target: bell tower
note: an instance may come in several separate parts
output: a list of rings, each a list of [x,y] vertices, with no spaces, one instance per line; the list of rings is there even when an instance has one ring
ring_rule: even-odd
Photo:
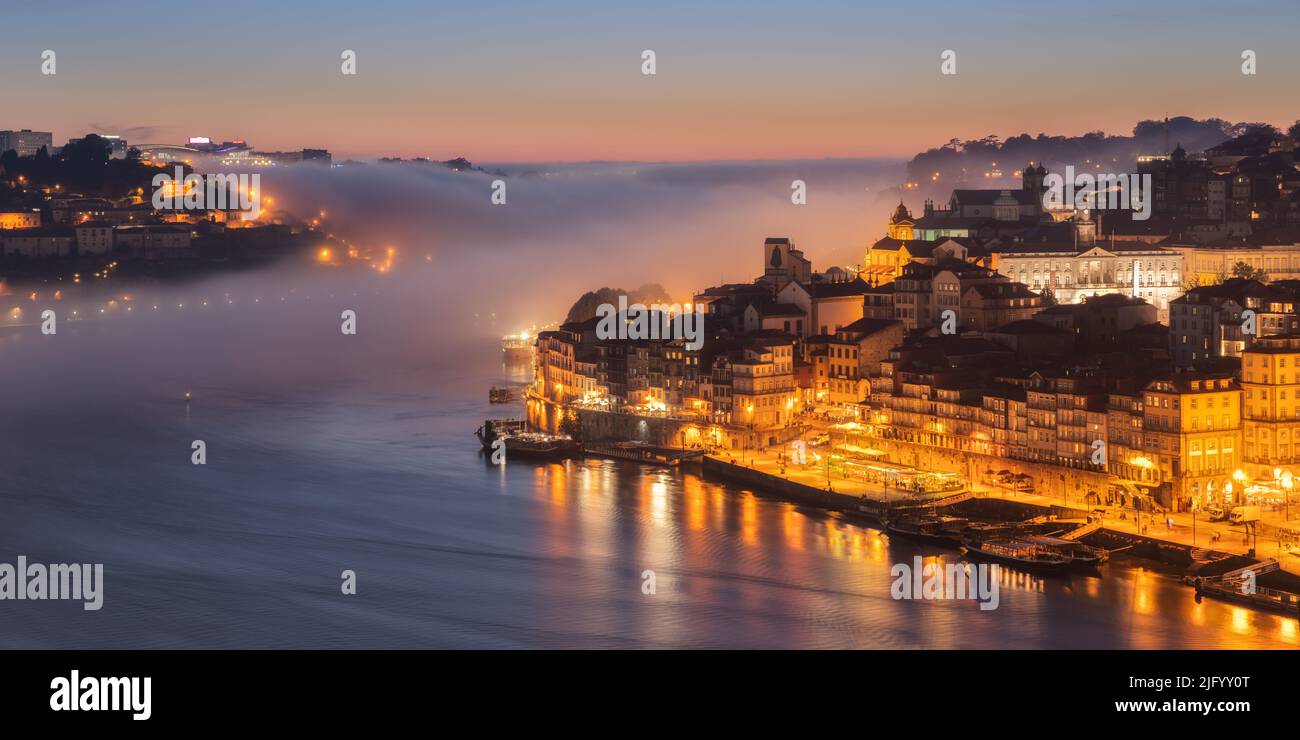
[[[910,212],[901,201],[890,219],[887,228],[887,237],[903,241],[914,239],[914,221]]]

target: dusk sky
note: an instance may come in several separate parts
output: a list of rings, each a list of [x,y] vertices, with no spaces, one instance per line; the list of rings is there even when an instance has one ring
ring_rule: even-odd
[[[907,156],[950,139],[1028,133],[1076,134],[1097,129],[1123,135],[1140,119],[1179,115],[1288,125],[1296,119],[1300,56],[1292,35],[1300,14],[1297,0],[1044,3],[1005,2],[675,2],[430,3],[420,0],[157,3],[126,0],[108,5],[46,0],[6,4],[0,56],[0,129],[51,130],[56,144],[89,131],[120,134],[137,143],[176,143],[196,135],[247,140],[259,149],[329,148],[337,158],[391,156],[465,157],[482,162],[759,159]],[[947,48],[957,52],[957,75],[940,75],[940,53]],[[640,74],[642,49],[658,53],[657,76]],[[357,51],[358,75],[340,74],[342,50]],[[1244,49],[1258,53],[1258,75],[1240,74]],[[57,75],[40,74],[41,52],[57,52]]]

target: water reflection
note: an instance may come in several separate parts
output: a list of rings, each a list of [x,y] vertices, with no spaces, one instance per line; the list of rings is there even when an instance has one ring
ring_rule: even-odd
[[[605,460],[587,460],[548,466],[542,503],[552,510],[539,540],[545,551],[570,552],[564,545],[578,535],[584,544],[578,555],[613,559],[587,572],[582,603],[602,604],[597,622],[633,631],[627,636],[642,643],[728,647],[854,647],[1001,648],[1098,647],[1167,648],[1294,647],[1300,640],[1295,620],[1210,600],[1196,603],[1193,592],[1174,577],[1131,564],[1106,565],[1102,576],[1043,577],[1003,567],[999,579],[1000,607],[983,613],[975,601],[895,601],[890,595],[890,566],[920,557],[939,566],[962,562],[962,555],[889,537],[856,522],[712,482],[690,473]],[[640,593],[642,571],[654,570],[658,590],[653,596]],[[510,466],[510,475],[535,476],[531,466]],[[579,503],[559,491],[565,488],[582,490]],[[609,505],[595,506],[582,501],[587,492]],[[626,565],[617,560],[630,552],[635,554]],[[570,599],[542,594],[542,601]]]

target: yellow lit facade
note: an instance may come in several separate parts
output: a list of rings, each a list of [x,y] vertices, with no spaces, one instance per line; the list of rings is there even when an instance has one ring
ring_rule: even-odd
[[[0,229],[19,229],[36,228],[41,226],[41,216],[39,212],[27,211],[14,211],[12,212],[0,212]]]
[[[1169,484],[1172,501],[1178,510],[1185,510],[1194,502],[1198,508],[1241,501],[1243,486],[1239,476],[1234,477],[1243,463],[1242,454],[1241,391],[1235,380],[1227,375],[1195,374],[1185,373],[1154,381],[1145,389],[1143,403],[1143,438],[1147,460],[1159,471],[1160,479]]]
[[[1243,415],[1246,473],[1252,480],[1274,479],[1277,467],[1292,473],[1291,467],[1300,462],[1300,419],[1296,416],[1300,408],[1300,334],[1282,334],[1257,338],[1242,356]]]

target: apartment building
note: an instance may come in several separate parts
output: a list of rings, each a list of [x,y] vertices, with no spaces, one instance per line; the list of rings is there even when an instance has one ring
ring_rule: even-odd
[[[1242,355],[1241,384],[1243,395],[1243,430],[1245,473],[1251,479],[1279,479],[1282,472],[1291,473],[1291,468],[1300,462],[1300,368],[1300,333],[1287,333],[1256,339]]]

